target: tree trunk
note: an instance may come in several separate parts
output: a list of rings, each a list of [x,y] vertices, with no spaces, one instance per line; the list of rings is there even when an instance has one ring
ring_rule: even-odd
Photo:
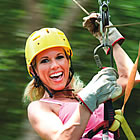
[[[71,31],[72,27],[77,20],[79,16],[81,11],[83,11],[79,8],[81,7],[78,7],[74,2],[69,6],[71,7],[66,8],[65,12],[64,10],[65,16],[64,14],[62,18],[61,16],[61,23],[58,23],[60,24],[56,26],[67,34]],[[89,1],[90,0],[82,0],[78,3],[80,3],[80,5],[84,7]],[[81,20],[81,26],[82,24],[82,18]],[[85,16],[87,16],[86,13]]]
[[[43,13],[41,5],[40,0],[22,0],[24,1],[24,5],[26,13],[25,20],[24,18],[25,26],[25,31],[28,33],[30,33],[38,29],[40,29],[43,25]]]
[[[25,118],[21,125],[22,127],[22,132],[20,133],[22,133],[19,138],[16,139],[18,140],[41,140],[41,139],[36,133],[31,126],[28,120],[26,119]]]

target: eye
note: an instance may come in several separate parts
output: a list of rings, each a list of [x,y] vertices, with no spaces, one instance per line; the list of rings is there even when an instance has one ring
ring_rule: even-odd
[[[62,55],[60,55],[55,58],[57,59],[63,59],[65,57]]]
[[[43,61],[42,59],[40,63],[48,63],[49,61],[49,59],[43,59]]]

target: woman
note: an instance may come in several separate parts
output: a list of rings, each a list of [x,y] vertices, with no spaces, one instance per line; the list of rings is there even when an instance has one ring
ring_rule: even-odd
[[[71,57],[73,54],[72,50],[66,37],[63,32],[57,29],[53,28],[45,28],[31,34],[28,39],[26,43],[26,47],[25,52],[26,60],[28,71],[30,75],[33,79],[28,85],[25,90],[24,98],[27,99],[28,98],[31,102],[28,107],[28,117],[30,122],[32,126],[42,139],[47,140],[79,140],[90,139],[88,138],[84,138],[84,136],[87,132],[96,127],[99,123],[103,121],[104,117],[104,106],[103,102],[109,99],[115,99],[122,95],[124,92],[128,79],[133,64],[131,60],[119,45],[120,41],[124,39],[116,29],[113,29],[110,33],[109,38],[112,38],[109,43],[113,45],[114,58],[116,62],[118,70],[119,78],[116,71],[112,68],[106,68],[102,70],[96,75],[92,79],[87,86],[83,87],[83,83],[75,75],[73,78],[73,71]],[[85,19],[84,26],[87,28],[97,37],[97,35],[98,31],[94,32],[95,28],[94,24],[90,22],[92,18],[97,18],[97,14],[92,14]],[[98,140],[102,139],[102,131],[101,131],[93,137],[92,136],[92,140]],[[109,140],[114,139],[113,133],[109,133]],[[137,72],[137,78],[136,82],[138,82],[140,78]],[[102,41],[101,38],[98,40]]]

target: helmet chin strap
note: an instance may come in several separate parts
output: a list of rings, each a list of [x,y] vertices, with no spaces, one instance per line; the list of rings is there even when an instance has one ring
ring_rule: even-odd
[[[53,94],[50,92],[50,90],[44,85],[43,82],[40,80],[39,76],[37,74],[31,62],[31,67],[32,67],[33,73],[30,74],[33,76],[34,79],[35,79],[36,83],[34,85],[37,89],[39,86],[42,86],[48,93],[50,98],[51,97],[52,98],[53,97]],[[34,73],[34,74],[33,74]]]
[[[74,89],[68,89],[66,88],[69,84],[71,81],[74,74],[74,70],[72,66],[72,62],[70,57],[70,59],[71,65],[69,75],[69,79],[64,89],[60,90],[54,90],[50,91],[47,86],[46,87],[42,81],[41,81],[34,68],[31,62],[31,68],[32,66],[33,73],[31,73],[31,74],[35,80],[37,82],[33,85],[37,88],[40,86],[41,86],[46,90],[49,95],[50,98],[54,97],[53,96],[53,94],[57,93],[55,92],[69,91],[74,91]]]

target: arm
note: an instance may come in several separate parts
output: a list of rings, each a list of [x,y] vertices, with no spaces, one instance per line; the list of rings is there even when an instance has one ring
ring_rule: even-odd
[[[29,120],[32,126],[35,130],[41,137],[42,139],[47,140],[79,140],[82,135],[84,131],[88,121],[90,117],[90,112],[83,106],[79,104],[79,105],[74,113],[70,119],[67,123],[63,125],[61,121],[57,115],[52,111],[51,111],[50,107],[46,106],[46,104],[45,103],[42,107],[42,104],[44,104],[37,101],[31,103],[28,108],[28,114]],[[45,106],[43,109],[41,108],[44,106]]]
[[[116,28],[110,28],[109,31],[109,35],[108,37],[109,41],[109,45],[112,45],[113,49],[114,58],[116,63],[119,75],[119,79],[117,81],[118,84],[122,86],[122,94],[124,93],[126,86],[128,82],[128,79],[130,75],[133,65],[134,65],[132,61],[126,53],[120,46],[123,43],[124,39],[124,38],[119,32]],[[83,26],[89,30],[92,35],[96,37],[101,43],[102,41],[102,37],[99,30],[99,26],[98,29],[95,29],[96,26],[96,28],[98,27],[93,24],[90,19],[95,19],[95,23],[97,21],[97,17],[100,16],[96,13],[92,13],[92,14],[84,18]],[[137,72],[136,76],[135,83],[136,84],[140,82],[140,76],[138,72]],[[105,47],[103,48],[106,54],[110,53],[108,47]]]
[[[132,61],[128,55],[126,53],[121,47],[120,45],[116,43],[113,47],[113,53],[114,57],[117,67],[119,75],[119,79],[117,81],[119,85],[121,85],[123,90],[122,90],[123,92],[121,93],[124,93],[126,86],[128,82],[128,79],[130,75],[133,65],[134,65]],[[135,84],[136,84],[140,82],[140,76],[138,71],[136,75]]]

